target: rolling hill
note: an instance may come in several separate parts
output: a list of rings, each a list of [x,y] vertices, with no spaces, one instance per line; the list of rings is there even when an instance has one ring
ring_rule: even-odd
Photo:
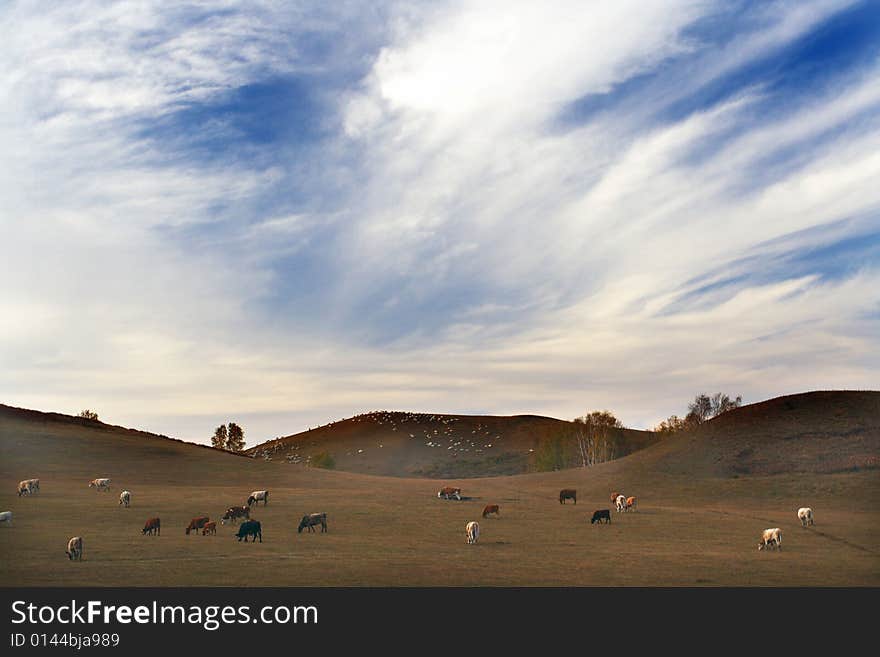
[[[390,477],[322,469],[280,459],[247,458],[163,437],[55,414],[0,407],[0,509],[14,512],[14,524],[0,527],[0,585],[33,586],[695,586],[879,586],[880,577],[880,471],[877,467],[880,392],[824,392],[784,397],[748,406],[717,418],[691,434],[673,436],[615,460],[589,467],[515,475],[442,480],[463,487],[463,502],[437,499],[438,480],[425,477]],[[197,514],[219,518],[227,506],[242,503],[251,489],[271,489],[271,504],[254,508],[252,515],[263,523],[263,543],[238,543],[233,525],[218,526],[217,536],[185,535],[184,527]],[[590,525],[592,510],[609,507],[612,489],[637,496],[638,512],[613,514],[610,525]],[[785,550],[768,554],[754,549],[761,529],[782,527]],[[296,533],[303,513],[326,511],[330,530],[327,534]],[[81,563],[69,563],[63,551],[69,536],[83,536],[86,556]],[[15,495],[18,480],[41,477],[41,492],[31,497]],[[464,523],[476,518],[483,527],[478,545],[464,544]],[[802,529],[794,511],[805,504],[815,509],[816,526]],[[141,536],[145,518],[162,517],[162,536]],[[87,481],[100,475],[114,479],[110,494],[88,488]],[[558,504],[558,490],[577,488],[578,504]],[[481,519],[480,512],[487,502],[501,505],[501,517]],[[133,492],[131,509],[120,506],[116,498],[123,487]]]
[[[543,469],[537,459],[543,450],[558,450],[558,460],[563,466],[572,467],[580,464],[580,458],[570,436],[574,427],[572,422],[534,415],[501,416],[480,416],[418,413],[395,411],[374,411],[264,443],[246,450],[252,456],[289,463],[316,463],[325,455],[332,457],[335,470],[400,477],[461,478],[521,474]],[[615,456],[620,457],[654,444],[658,439],[653,433],[629,429],[610,429],[609,434],[616,447]]]
[[[653,469],[671,473],[721,477],[802,473],[829,473],[877,470],[880,466],[880,392],[864,391],[817,391],[779,397],[735,409],[706,422],[695,430],[665,439],[634,462],[642,460]]]

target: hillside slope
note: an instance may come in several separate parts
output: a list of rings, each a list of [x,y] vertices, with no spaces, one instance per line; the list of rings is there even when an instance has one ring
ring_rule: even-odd
[[[479,416],[415,413],[395,411],[374,411],[264,443],[248,450],[248,454],[268,460],[311,464],[322,454],[331,455],[336,470],[400,477],[463,478],[522,474],[540,469],[536,460],[543,450],[558,450],[558,458],[567,468],[579,465],[579,456],[570,436],[574,423],[552,418],[532,415],[504,416]],[[655,443],[657,439],[651,432],[621,429],[610,431],[617,447],[615,456],[623,456]]]
[[[0,408],[0,509],[14,512],[15,524],[0,528],[0,586],[406,586],[877,586],[880,582],[880,470],[869,468],[877,453],[875,396],[838,392],[828,399],[799,396],[772,402],[723,418],[738,430],[712,434],[726,423],[711,422],[699,436],[679,436],[595,467],[442,482],[463,487],[463,501],[437,499],[437,479],[372,476],[238,456],[181,441],[58,415]],[[744,441],[759,436],[775,451],[756,451],[758,456],[797,454],[801,441],[847,442],[850,456],[869,466],[832,473],[792,472],[767,477],[754,474],[720,477],[717,465]],[[236,525],[217,525],[217,536],[186,535],[188,520],[202,514],[217,519],[230,504],[241,504],[254,489],[271,489],[271,503],[251,510],[263,526],[263,543],[245,544],[236,540]],[[614,514],[612,524],[591,525],[592,510],[608,508],[612,489],[638,496],[638,512]],[[768,554],[754,549],[762,529],[778,525],[786,534],[785,552]],[[319,510],[328,514],[329,533],[296,532],[301,515]],[[84,537],[85,559],[72,565],[62,552],[70,536]],[[39,476],[42,486],[39,495],[17,497],[17,481]],[[479,545],[464,544],[464,523],[476,519],[482,524]],[[816,527],[801,528],[795,511],[804,504],[815,508]],[[110,495],[87,487],[88,480],[101,475],[114,479]],[[142,527],[148,517],[162,517],[162,536],[143,536]],[[562,488],[577,488],[578,504],[558,504],[558,492]],[[116,496],[122,487],[132,491],[132,507],[119,506]],[[501,517],[480,517],[484,504],[500,504]],[[818,452],[797,467],[819,463]],[[609,568],[608,563],[626,563],[626,568]]]
[[[790,473],[830,473],[875,470],[880,466],[880,391],[816,391],[775,398],[735,409],[705,423],[696,430],[667,438],[650,448],[630,457],[631,464],[669,473],[725,477]]]

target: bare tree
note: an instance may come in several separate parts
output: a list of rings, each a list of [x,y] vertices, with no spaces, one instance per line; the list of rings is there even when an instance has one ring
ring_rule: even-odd
[[[99,416],[97,412],[92,411],[89,409],[85,409],[80,412],[79,417],[84,418],[90,420],[97,421]]]

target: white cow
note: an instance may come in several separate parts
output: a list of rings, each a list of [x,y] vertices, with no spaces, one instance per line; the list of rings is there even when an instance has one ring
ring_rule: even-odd
[[[120,494],[119,500],[119,504],[129,508],[130,505],[131,493],[127,490],[123,490]]]
[[[78,536],[69,539],[66,553],[70,561],[71,560],[80,560],[81,562],[83,551],[83,539]]]
[[[13,515],[11,511],[0,512],[0,523],[12,525],[12,521]]]
[[[813,512],[811,508],[807,507],[802,508],[798,509],[797,515],[801,522],[804,527],[814,524],[813,517]]]
[[[247,506],[250,507],[260,501],[264,501],[264,506],[268,503],[269,491],[265,490],[261,490],[257,491],[253,491],[250,495],[247,500]]]
[[[622,494],[617,496],[615,503],[617,512],[623,512],[627,510],[626,497]]]
[[[480,531],[479,523],[475,521],[469,521],[466,526],[466,540],[467,544],[473,544],[477,543],[479,537]]]
[[[109,478],[96,478],[89,483],[89,487],[94,487],[99,490],[105,492],[109,491],[111,479]]]
[[[782,533],[780,528],[768,528],[763,531],[761,539],[758,545],[758,550],[768,549],[772,547],[781,550],[781,541]]]
[[[18,496],[27,495],[32,495],[35,491],[33,485],[33,480],[21,480],[18,485]]]

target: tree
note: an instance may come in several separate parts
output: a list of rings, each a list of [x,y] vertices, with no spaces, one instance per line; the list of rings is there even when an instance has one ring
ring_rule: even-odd
[[[553,471],[566,467],[565,452],[562,436],[557,435],[553,436],[545,436],[540,440],[534,456],[535,469],[540,472]]]
[[[661,423],[654,427],[653,431],[656,433],[665,434],[671,434],[684,429],[687,427],[687,422],[684,418],[680,418],[676,415],[672,415],[668,419],[661,422]]]
[[[623,424],[608,410],[602,411],[594,411],[583,417],[575,418],[574,422],[575,426],[574,436],[581,462],[582,467],[587,467],[616,458],[618,443],[615,435],[609,430],[623,428]]]
[[[243,451],[245,446],[244,433],[240,426],[233,422],[228,423],[228,433],[226,445],[226,450],[234,452],[239,452]]]
[[[728,395],[720,392],[710,396],[704,393],[696,395],[693,402],[688,404],[688,413],[683,419],[674,414],[654,427],[654,431],[661,434],[671,434],[680,431],[697,427],[706,421],[741,406],[742,402],[741,395],[732,400]]]
[[[730,410],[740,407],[742,402],[742,397],[738,396],[733,400],[730,399],[728,395],[719,392],[714,395],[711,401],[712,417],[716,417],[721,414]]]
[[[712,415],[712,402],[710,397],[705,394],[698,394],[695,398],[693,402],[688,405],[688,414],[686,417],[687,420],[697,425],[702,423],[709,419]]]
[[[221,425],[216,428],[213,436],[211,440],[212,447],[219,449],[226,449],[228,440],[228,433],[226,425]]]
[[[87,409],[80,412],[79,417],[84,418],[88,420],[97,421],[98,419],[98,413]]]

